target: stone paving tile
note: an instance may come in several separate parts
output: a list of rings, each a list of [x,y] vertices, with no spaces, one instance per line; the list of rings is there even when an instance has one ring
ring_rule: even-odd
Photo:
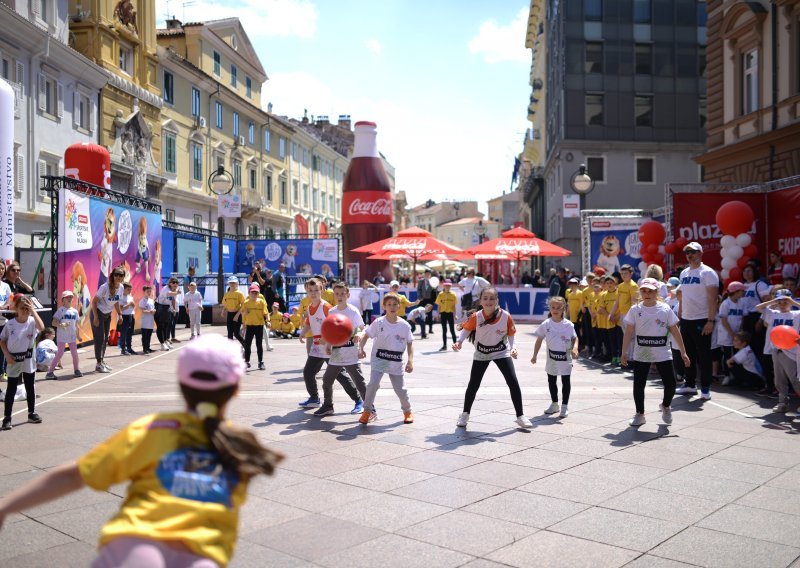
[[[730,444],[703,441],[687,438],[681,438],[679,433],[671,436],[658,438],[647,443],[648,447],[655,450],[687,454],[691,455],[704,456],[715,454],[727,448]]]
[[[591,457],[563,452],[559,452],[535,448],[531,448],[519,452],[498,458],[500,462],[554,471],[560,471],[574,467],[591,460]]]
[[[752,437],[738,443],[738,446],[741,446],[788,453],[800,454],[800,440],[797,435],[789,435],[779,436],[762,434],[762,435]]]
[[[465,440],[439,448],[438,451],[457,454],[486,460],[490,460],[521,451],[523,448],[517,445],[508,444],[497,442],[493,439],[484,437]]]
[[[733,461],[764,465],[785,468],[789,468],[800,464],[800,454],[782,452],[746,447],[740,446],[732,446],[717,453],[714,457]]]
[[[707,441],[720,443],[730,445],[741,443],[753,437],[752,433],[733,432],[703,427],[702,422],[701,425],[681,429],[679,435],[683,438],[688,438],[700,441]]]
[[[734,504],[729,504],[699,522],[697,526],[713,530],[740,535],[785,545],[798,546],[798,541],[797,537],[800,532],[800,516],[794,515]]]
[[[540,531],[534,534],[490,554],[489,559],[519,568],[543,567],[548,568],[556,564],[578,568],[614,568],[622,566],[636,557],[639,553],[624,549],[548,531]]]
[[[403,496],[448,507],[459,508],[494,495],[504,490],[499,487],[465,480],[446,477],[436,477],[422,481],[393,490],[392,494]]]
[[[278,467],[274,474],[268,477],[264,476],[259,476],[251,480],[248,486],[248,493],[269,498],[277,489],[307,482],[317,478],[315,477]]]
[[[681,469],[649,482],[644,486],[654,489],[676,493],[723,502],[729,502],[734,501],[756,488],[755,484],[739,482],[722,478],[700,477],[685,473]]]
[[[327,476],[367,466],[371,464],[369,461],[327,452],[321,452],[299,458],[288,460],[281,464],[281,467],[297,472],[313,476]]]
[[[667,474],[667,470],[654,467],[611,460],[604,458],[593,460],[570,469],[568,473],[585,477],[601,479],[623,483],[628,483],[632,486],[639,485]]]
[[[350,550],[360,544],[374,539],[384,534],[384,532],[325,515],[310,515],[244,535],[243,539],[306,560],[316,562],[323,557],[337,552]]]
[[[280,488],[267,495],[271,501],[272,500],[312,512],[318,513],[338,506],[343,503],[354,503],[374,495],[375,492],[354,486],[325,479],[315,479],[310,481],[287,487]]]
[[[451,477],[489,484],[509,489],[515,488],[540,478],[552,475],[552,471],[526,467],[494,461],[487,461],[469,467],[451,472],[445,475]]]
[[[520,523],[538,528],[545,528],[577,513],[588,507],[585,505],[564,500],[515,490],[511,490],[468,506],[464,510],[494,518],[512,522]]]
[[[776,566],[788,566],[800,553],[800,549],[727,533],[720,532],[697,527],[690,527],[649,552],[654,555],[712,568],[746,568]]]
[[[35,469],[31,465],[17,460],[10,457],[0,457],[0,476],[25,472]]]
[[[640,444],[606,456],[604,459],[641,465],[652,466],[664,469],[674,470],[682,468],[702,458],[701,457],[688,454],[683,454],[652,449],[646,444]]]
[[[26,514],[32,517],[37,517],[74,509],[79,509],[86,506],[107,503],[111,503],[117,506],[121,503],[120,498],[110,493],[101,491],[96,491],[85,486],[84,488],[76,492],[70,494],[60,499],[26,510]]]
[[[797,489],[800,485],[800,470],[796,469],[786,471],[768,481],[766,485],[779,488],[792,489]]]
[[[377,566],[389,566],[398,564],[398,558],[403,568],[445,568],[461,566],[473,558],[462,553],[396,535],[386,535],[353,547],[348,550],[326,556],[318,561],[321,565],[333,568],[373,568]]]
[[[404,528],[450,512],[451,508],[397,495],[381,493],[368,497],[356,504],[348,503],[326,511],[326,515],[350,521],[354,523],[389,532],[394,532]]]
[[[331,476],[327,479],[381,492],[386,492],[433,477],[433,474],[386,464],[373,464],[362,468],[353,470]]]
[[[572,436],[570,437],[565,437],[559,440],[547,443],[536,447],[540,449],[570,453],[579,455],[599,458],[620,450],[620,449],[607,441],[596,440]]]
[[[440,475],[471,466],[482,462],[484,460],[448,453],[429,450],[408,455],[386,462],[387,464],[426,472]]]
[[[487,435],[483,437],[507,444],[515,445],[523,447],[533,447],[550,442],[561,439],[562,435],[553,434],[532,430],[515,429],[497,432]]]
[[[764,427],[760,421],[743,419],[737,416],[729,418],[720,418],[703,422],[702,427],[710,429],[730,431],[732,432],[749,433],[755,435],[763,433]]]
[[[399,534],[446,548],[477,556],[483,556],[497,549],[508,545],[535,532],[535,528],[514,523],[507,522],[463,511],[456,510],[401,530]]]
[[[18,567],[31,568],[52,568],[56,565],[61,566],[90,566],[97,555],[97,547],[80,541],[75,541],[47,548],[44,552],[32,551],[27,554],[22,554],[13,558],[13,565]]]
[[[94,505],[62,511],[55,513],[36,517],[37,521],[75,539],[93,545],[97,543],[100,528],[119,511],[119,501],[108,501]]]
[[[229,565],[230,568],[262,568],[266,566],[271,566],[285,568],[298,568],[311,566],[308,561],[250,542],[244,539],[239,539],[233,556],[232,561]]]
[[[561,436],[572,436],[581,432],[594,429],[595,426],[569,421],[569,418],[561,420],[547,417],[540,420],[535,421],[532,426],[532,431],[558,435]]]
[[[422,451],[421,449],[408,447],[396,444],[389,443],[378,440],[373,440],[363,443],[349,446],[342,448],[335,448],[330,452],[373,462],[382,462],[406,455]]]
[[[749,483],[762,484],[782,473],[783,469],[761,465],[738,462],[734,463],[728,460],[717,459],[713,457],[708,457],[697,461],[681,469],[681,472],[694,475],[719,477]]]
[[[685,527],[671,522],[600,507],[593,507],[550,527],[550,531],[558,532],[598,542],[645,552],[674,535]]]
[[[507,568],[508,564],[501,564],[484,559],[480,559],[480,558],[464,564],[462,568]]]
[[[695,523],[723,506],[720,502],[643,487],[636,487],[602,502],[602,507],[669,521],[686,526]]]
[[[271,526],[306,516],[310,514],[308,511],[253,495],[249,495],[240,513],[239,530],[239,535],[244,535]]]
[[[684,568],[694,566],[694,564],[688,564],[669,559],[653,556],[648,554],[644,554],[635,560],[625,565],[625,568]]]
[[[605,442],[616,450],[632,447],[642,442],[646,442],[666,434],[665,427],[661,427],[648,423],[639,428],[630,428],[626,422],[623,424],[618,424],[596,428],[577,433],[574,437],[601,441]]]
[[[18,522],[4,525],[2,535],[2,542],[14,544],[10,546],[0,546],[0,561],[6,560],[24,555],[29,555],[55,547],[76,542],[72,537],[38,522],[28,519]]]
[[[630,485],[603,479],[595,479],[574,475],[567,472],[560,472],[519,487],[519,490],[547,496],[554,496],[559,498],[586,504],[595,505],[630,489]]]

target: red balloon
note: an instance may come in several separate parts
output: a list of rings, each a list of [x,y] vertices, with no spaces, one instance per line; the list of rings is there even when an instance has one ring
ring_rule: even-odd
[[[680,237],[674,242],[677,246],[678,251],[682,251],[683,249],[690,241],[684,237]]]
[[[746,203],[739,201],[729,201],[719,208],[716,214],[716,223],[723,234],[736,236],[742,233],[750,233],[754,219],[754,214],[752,208]]]
[[[731,280],[736,281],[742,281],[742,268],[741,268],[737,266],[731,269],[730,268],[729,275]]]
[[[654,254],[658,252],[658,244],[648,244],[646,247],[647,252],[650,254]]]
[[[342,314],[334,313],[327,316],[323,322],[321,328],[321,333],[323,340],[333,346],[340,346],[348,342],[353,337],[353,325],[350,319]]]
[[[796,346],[798,338],[800,338],[800,334],[793,327],[786,325],[781,325],[773,328],[770,333],[770,338],[774,346],[780,349],[788,350]]]
[[[729,278],[725,280],[724,279],[723,285],[724,289],[727,289],[730,283],[733,282],[733,279]]]
[[[642,261],[643,261],[647,264],[651,264],[652,262],[652,255],[648,253],[644,253],[641,255]]]
[[[653,244],[658,245],[664,242],[666,234],[665,230],[662,224],[656,221],[650,221],[643,223],[640,227],[638,233],[639,241],[645,244]]]
[[[653,263],[656,264],[660,265],[663,263],[664,259],[664,255],[661,253],[655,253],[653,256]]]
[[[750,260],[750,258],[746,256],[741,256],[737,261],[737,267],[743,269],[747,264]]]
[[[755,258],[757,256],[758,250],[756,246],[752,244],[744,248],[744,251],[743,256],[751,258]]]
[[[676,243],[674,242],[666,245],[665,248],[666,253],[671,254],[675,254],[678,252],[678,248]]]

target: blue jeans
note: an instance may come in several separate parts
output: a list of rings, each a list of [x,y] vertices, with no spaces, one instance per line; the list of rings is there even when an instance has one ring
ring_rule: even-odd
[[[132,350],[132,340],[135,323],[133,314],[127,315],[122,314],[122,324],[120,330],[119,346],[121,350],[126,351]]]

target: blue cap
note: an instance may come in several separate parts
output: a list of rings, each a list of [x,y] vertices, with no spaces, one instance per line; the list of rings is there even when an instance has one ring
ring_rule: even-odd
[[[791,291],[787,289],[780,289],[775,292],[775,298],[778,299],[791,299],[792,297]]]
[[[679,278],[675,277],[670,277],[667,282],[667,285],[670,286],[676,287],[680,285],[680,281]]]

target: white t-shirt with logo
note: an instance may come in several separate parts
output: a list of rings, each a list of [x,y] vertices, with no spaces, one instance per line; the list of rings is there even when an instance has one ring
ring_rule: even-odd
[[[763,313],[761,318],[764,322],[767,330],[763,354],[771,354],[778,350],[773,344],[771,338],[771,331],[776,327],[782,325],[787,325],[797,330],[800,330],[800,311],[794,311],[784,312],[771,308],[766,308]],[[797,352],[797,345],[789,350],[779,350],[795,359]]]
[[[367,329],[365,334],[373,340],[371,359],[371,370],[392,375],[402,375],[404,371],[403,356],[407,345],[413,341],[410,323],[398,317],[397,321],[393,324],[387,320],[385,315],[374,320]]]
[[[755,354],[749,345],[736,352],[732,358],[735,362],[743,366],[744,369],[763,378],[763,370]]]
[[[331,308],[330,304],[324,301],[321,301],[316,307],[310,306],[307,311],[306,320],[310,328],[313,337],[306,340],[313,341],[308,355],[319,358],[328,359],[327,348],[321,341],[321,329],[322,323],[327,316]]]
[[[549,375],[570,375],[572,370],[572,357],[571,353],[572,343],[577,336],[572,322],[566,319],[556,322],[549,318],[538,327],[534,333],[535,337],[544,339],[547,345],[547,355],[545,367],[545,372]]]
[[[707,288],[713,288],[716,294],[719,284],[719,279],[716,272],[703,263],[697,269],[688,267],[680,273],[681,287],[681,316],[683,320],[700,320],[709,318],[707,292]]]
[[[640,303],[630,309],[623,320],[624,325],[634,325],[634,360],[640,362],[658,362],[672,360],[672,355],[668,338],[670,333],[669,328],[679,323],[678,318],[669,306],[664,303],[656,303],[652,308]]]
[[[59,320],[60,324],[56,330],[57,338],[57,342],[61,344],[68,344],[76,341],[78,313],[77,309],[71,307],[67,308],[62,306],[53,314],[53,319]]]
[[[12,360],[7,361],[7,376],[12,377],[20,377],[22,373],[34,373],[36,369],[33,350],[35,339],[37,334],[36,323],[33,317],[29,316],[25,322],[21,323],[15,318],[8,320],[0,335],[0,340],[6,341],[7,347],[12,356]]]
[[[332,347],[328,365],[335,365],[342,366],[358,364],[358,348],[352,338],[345,344],[338,347]],[[345,315],[352,323],[354,332],[363,327],[364,323],[360,313],[355,306],[348,304],[345,308],[341,309],[335,306],[329,310],[328,315],[336,313]]]
[[[201,309],[203,301],[203,296],[199,292],[195,291],[194,293],[190,292],[187,292],[184,297],[185,306],[188,312],[199,312]]]
[[[745,289],[743,297],[739,301],[742,305],[743,309],[748,313],[755,311],[755,306],[765,301],[770,291],[770,287],[766,282],[759,280],[753,281],[755,282],[744,283]]]
[[[677,317],[680,303],[677,297],[670,296],[666,299],[666,303]],[[669,345],[671,350],[678,350],[678,346],[675,342],[671,334],[670,333],[668,340]],[[633,347],[633,344],[630,346]]]
[[[130,294],[123,294],[118,301],[121,311],[122,315],[134,315],[135,311],[135,304],[133,296]],[[130,306],[126,307],[128,304],[132,304]]]
[[[155,310],[155,301],[151,298],[142,298],[139,303],[139,307],[141,311],[140,325],[141,329],[148,329],[152,330],[154,327],[154,313],[145,313],[144,310]]]
[[[741,299],[735,303],[731,298],[726,298],[721,304],[718,312],[717,331],[717,345],[729,347],[733,345],[733,339],[722,324],[719,318],[725,317],[730,327],[734,334],[741,330],[742,320],[747,313],[744,309]]]
[[[123,295],[124,287],[120,284],[117,289],[113,294],[110,290],[108,281],[97,289],[95,296],[97,299],[97,309],[102,313],[107,315],[112,313],[115,305]]]

